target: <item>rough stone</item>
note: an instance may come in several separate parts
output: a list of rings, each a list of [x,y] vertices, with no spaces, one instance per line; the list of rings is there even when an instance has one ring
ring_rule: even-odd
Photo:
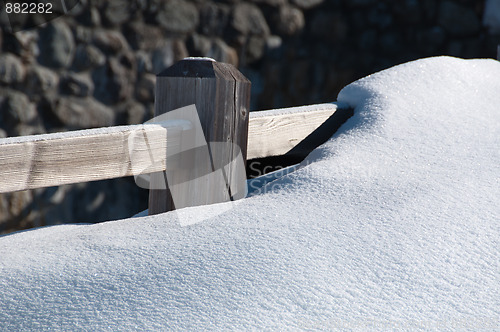
[[[78,25],[74,30],[74,34],[77,45],[86,44],[88,44],[92,42],[93,33],[93,29],[85,26]]]
[[[86,7],[82,12],[77,18],[78,22],[87,26],[96,27],[101,25],[101,20],[99,12],[97,8],[95,7]]]
[[[70,214],[75,222],[84,222],[90,220],[96,222],[124,218],[130,217],[131,215],[147,208],[147,199],[148,195],[146,190],[140,191],[131,178],[120,178],[118,179],[73,185],[73,193],[69,195],[68,201],[71,206],[80,207],[69,211]],[[54,208],[54,212],[57,216],[59,213],[58,209]],[[115,194],[117,193],[128,193],[127,195]]]
[[[238,66],[238,55],[235,49],[227,45],[222,39],[218,38],[208,38],[202,35],[193,34],[188,41],[189,54],[193,56],[208,57],[215,59],[216,61],[229,63]]]
[[[54,111],[60,122],[64,124],[66,128],[75,130],[76,129],[84,129],[109,126],[113,125],[114,121],[114,111],[90,97],[83,98],[75,97],[60,97],[58,104]]]
[[[124,101],[132,97],[133,93],[133,86],[135,82],[135,73],[128,70],[121,65],[118,59],[114,58],[110,58],[105,65],[99,67],[92,72],[92,78],[95,87],[94,92],[94,96],[97,100],[106,104],[113,104]]]
[[[222,36],[229,22],[230,11],[230,7],[226,5],[222,4],[209,2],[205,2],[200,9],[200,31],[203,35],[208,36]]]
[[[129,19],[131,12],[131,1],[127,0],[107,0],[105,6],[103,13],[103,17],[106,24],[110,26],[117,26],[125,22]]]
[[[156,17],[157,22],[168,32],[179,33],[189,33],[195,30],[199,22],[199,16],[197,8],[192,3],[182,0],[171,0],[163,3]]]
[[[0,26],[5,30],[3,31],[8,31],[10,33],[14,33],[22,30],[26,28],[32,27],[33,26],[27,24],[29,17],[28,15],[5,15],[5,11],[3,10],[4,6],[3,4],[2,9],[2,13],[0,16]]]
[[[30,223],[34,226],[38,226],[53,225],[65,223],[69,220],[74,220],[74,208],[75,206],[72,201],[72,193],[71,191],[72,185],[65,185],[63,186],[37,189],[29,192],[34,194],[35,198],[33,202],[33,209],[26,219]]]
[[[237,67],[238,65],[238,57],[237,53],[235,49],[227,45],[222,39],[217,38],[212,41],[211,47],[209,51],[205,56],[215,59],[216,61],[228,63],[233,65]]]
[[[12,54],[6,53],[8,54],[0,54],[0,83],[9,85],[22,82],[25,79],[26,71],[20,59]]]
[[[120,125],[129,125],[140,124],[145,121],[146,109],[143,104],[137,102],[131,101],[132,102],[125,103],[117,107],[117,118],[116,123]]]
[[[54,92],[57,87],[59,82],[59,78],[57,74],[53,71],[45,67],[37,65],[33,65],[28,69],[27,76],[27,80],[26,92],[32,96],[32,97],[36,97],[40,94],[50,92]]]
[[[231,24],[234,29],[238,32],[244,35],[250,35],[267,36],[270,34],[270,30],[266,21],[260,9],[256,6],[252,4],[246,3],[240,3],[235,5],[233,10]]]
[[[438,21],[443,26],[446,31],[455,36],[466,36],[473,35],[479,31],[481,27],[481,24],[479,19],[472,8],[469,8],[451,1],[444,0],[439,7],[439,16]]]
[[[5,39],[4,50],[12,53],[18,56],[26,63],[30,63],[34,62],[39,54],[39,50],[37,42],[38,38],[38,31],[34,30],[28,30],[26,31],[20,31],[14,34],[6,34]],[[0,44],[1,46],[1,39]]]
[[[278,32],[282,35],[290,36],[295,34],[299,32],[304,28],[305,22],[304,16],[302,12],[298,9],[291,6],[285,5],[280,7],[279,12],[276,19],[277,23],[277,28]]]
[[[136,85],[136,90],[135,95],[138,100],[145,103],[150,102],[154,102],[155,92],[156,76],[153,74],[143,74],[139,79]]]
[[[173,40],[174,60],[176,62],[181,60],[189,56],[186,46],[183,40],[179,39],[175,39],[176,40]]]
[[[281,37],[276,35],[270,35],[266,42],[266,57],[270,57],[269,58],[274,60],[283,59],[284,49],[283,45],[283,41]]]
[[[131,47],[136,50],[150,51],[160,46],[164,38],[163,34],[160,28],[155,26],[145,24],[142,22],[134,22],[125,27],[125,35]]]
[[[66,130],[63,124],[56,115],[55,110],[58,104],[60,95],[54,93],[52,94],[39,94],[38,96],[39,100],[37,102],[37,111],[45,129],[49,132],[57,132]]]
[[[194,33],[190,37],[187,42],[187,47],[190,55],[195,56],[204,57],[209,55],[206,55],[210,52],[212,44],[210,38],[206,37],[206,36]]]
[[[144,73],[148,73],[152,72],[152,63],[150,54],[144,51],[137,51],[135,54],[137,73],[139,74]]]
[[[171,40],[166,40],[162,46],[153,51],[152,56],[152,61],[153,73],[157,74],[174,64],[174,53],[173,46]]]
[[[103,65],[105,63],[106,59],[105,55],[96,47],[89,45],[79,44],[76,49],[74,60],[72,68],[77,71],[83,71]]]
[[[94,31],[92,39],[95,46],[96,46],[106,54],[112,54],[110,55],[116,54],[121,51],[127,50],[129,47],[127,41],[119,31],[99,29]]]
[[[11,137],[12,136],[21,136],[34,135],[38,135],[46,133],[46,132],[42,126],[40,125],[39,121],[33,121],[33,124],[20,123],[14,128],[13,129]],[[34,119],[37,120],[39,119]]]
[[[231,21],[231,27],[236,33],[231,42],[237,45],[237,49],[240,54],[240,63],[243,65],[251,63],[261,58],[264,52],[267,38],[270,34],[270,30],[262,13],[258,7],[252,4],[246,3],[239,3],[234,6]]]
[[[291,0],[292,3],[297,6],[304,9],[309,9],[319,5],[319,4],[323,3],[324,0]]]
[[[0,108],[1,113],[0,118],[0,123],[4,129],[8,130],[21,123],[31,123],[37,116],[37,114],[35,106],[24,93],[8,89],[3,92]]]
[[[28,25],[25,25],[24,29],[29,29],[43,25],[47,23],[47,16],[41,13],[33,13],[29,15],[29,19],[27,21]],[[53,13],[57,12],[57,8],[53,8]],[[60,10],[61,15],[64,14]]]
[[[71,95],[80,97],[84,97],[92,95],[94,90],[94,85],[92,80],[88,74],[79,74],[70,72],[65,75],[61,78],[60,89],[63,94]]]
[[[157,74],[165,69],[169,67],[174,63],[188,56],[188,53],[185,44],[180,40],[170,40],[166,39],[162,46],[153,51],[152,55],[152,59],[153,73]]]
[[[67,15],[76,16],[81,15],[85,9],[89,7],[89,0],[73,0],[71,1],[65,0],[65,4],[67,12],[68,12]]]
[[[248,43],[246,44],[245,61],[246,63],[250,63],[255,61],[261,58],[264,52],[266,45],[266,39],[262,38],[258,36],[252,36],[248,39]]]
[[[9,193],[0,195],[0,232],[9,232],[21,229],[29,228],[35,226],[30,217],[30,210],[25,208],[33,202],[33,191],[19,191],[17,192]]]
[[[40,32],[38,44],[40,51],[38,58],[39,63],[45,66],[53,68],[66,68],[72,63],[75,47],[75,42],[71,31],[67,24],[60,20],[56,20],[49,23],[46,28],[41,29]]]

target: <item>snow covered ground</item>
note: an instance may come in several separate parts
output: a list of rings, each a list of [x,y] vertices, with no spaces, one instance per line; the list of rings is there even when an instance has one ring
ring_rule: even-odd
[[[0,237],[0,330],[139,330],[268,329],[329,330],[337,328],[379,330],[396,329],[491,330],[500,328],[500,182],[500,62],[492,60],[466,60],[439,56],[397,66],[355,82],[342,90],[338,99],[355,107],[355,114],[332,139],[314,151],[298,170],[266,185],[260,194],[247,198],[234,208],[204,222],[185,227],[179,226],[175,213],[89,225],[63,225],[33,230]]]

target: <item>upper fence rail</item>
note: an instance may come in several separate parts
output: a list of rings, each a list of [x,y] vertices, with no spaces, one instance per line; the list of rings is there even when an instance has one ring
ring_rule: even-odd
[[[166,156],[177,154],[182,132],[187,129],[175,122],[160,125],[152,124],[110,127],[59,133],[8,138],[0,139],[0,193],[123,177],[137,174],[147,168],[147,172],[172,171],[166,167]],[[247,159],[259,158],[286,154],[312,133],[337,111],[346,107],[335,103],[313,105],[254,112],[250,112],[249,122]],[[131,144],[131,137],[148,138],[149,147],[138,144]]]
[[[134,167],[137,169],[149,166],[152,172],[164,170],[165,165],[161,163],[161,155],[165,154],[165,150],[174,150],[179,143],[177,138],[182,129],[177,127],[166,128],[158,125],[137,125],[133,126],[113,127],[50,134],[8,138],[0,140],[0,193],[83,182],[130,176],[134,174]],[[151,137],[149,149],[129,151],[129,139],[132,134],[142,134]],[[150,153],[159,157],[157,162],[151,163]],[[167,131],[170,139],[167,144]],[[135,163],[130,162],[133,155]]]

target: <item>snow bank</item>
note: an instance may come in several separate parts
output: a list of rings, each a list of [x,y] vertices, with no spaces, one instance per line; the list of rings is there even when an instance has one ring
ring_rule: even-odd
[[[54,329],[58,330],[203,329],[360,329],[493,329],[499,327],[500,307],[500,209],[498,204],[500,164],[500,62],[492,60],[466,60],[439,56],[397,66],[355,82],[340,91],[339,100],[355,107],[355,114],[332,139],[314,151],[299,170],[266,185],[262,193],[244,200],[233,209],[203,223],[181,228],[177,223],[175,213],[90,225],[56,226],[0,237],[0,330]]]

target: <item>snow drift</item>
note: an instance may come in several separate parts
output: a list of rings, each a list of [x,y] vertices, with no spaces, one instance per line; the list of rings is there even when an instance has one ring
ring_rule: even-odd
[[[54,329],[75,330],[186,329],[358,329],[491,329],[499,327],[500,307],[500,213],[498,204],[500,164],[500,62],[492,60],[465,60],[439,56],[403,64],[364,78],[344,88],[337,99],[355,107],[355,115],[326,143],[314,151],[298,170],[266,185],[259,194],[246,199],[232,209],[205,222],[186,227],[178,226],[175,213],[89,225],[64,225],[28,231],[0,237],[0,330]]]

